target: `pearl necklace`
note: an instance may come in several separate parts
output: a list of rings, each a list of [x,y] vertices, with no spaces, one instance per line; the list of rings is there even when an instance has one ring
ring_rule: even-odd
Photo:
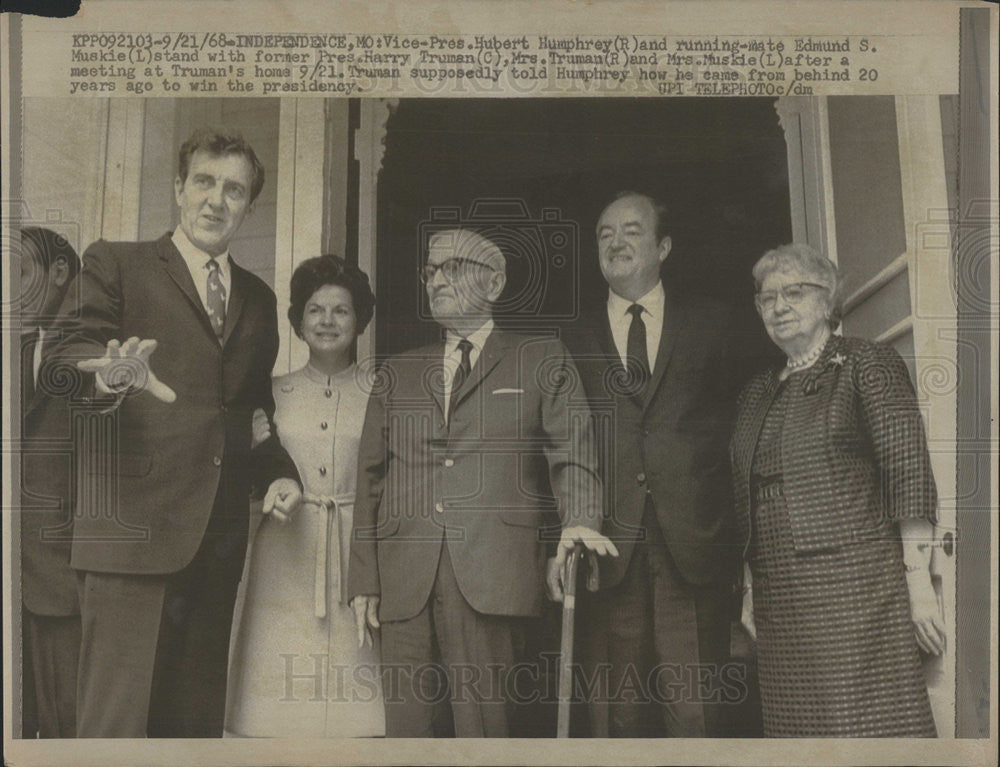
[[[817,360],[825,347],[827,338],[822,343],[816,346],[810,353],[803,357],[793,361],[790,356],[786,362],[786,368],[791,371],[802,369],[809,366]]]

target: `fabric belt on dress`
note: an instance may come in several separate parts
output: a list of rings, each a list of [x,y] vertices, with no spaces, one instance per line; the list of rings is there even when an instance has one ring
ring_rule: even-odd
[[[750,481],[751,491],[751,497],[755,503],[760,503],[783,496],[783,477],[781,474],[769,475],[763,475],[753,474]]]
[[[316,618],[325,618],[327,613],[328,589],[338,593],[338,601],[344,605],[347,600],[346,590],[347,580],[344,570],[346,563],[341,554],[341,542],[343,538],[343,506],[353,506],[353,498],[343,498],[339,499],[325,495],[306,495],[303,500],[303,505],[311,505],[317,507],[316,522],[317,526],[314,586],[314,609]],[[337,526],[337,532],[332,551],[329,531],[331,513]],[[328,564],[334,575],[334,584],[328,584]]]

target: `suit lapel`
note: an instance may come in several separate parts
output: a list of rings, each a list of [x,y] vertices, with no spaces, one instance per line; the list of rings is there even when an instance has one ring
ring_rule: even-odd
[[[655,365],[649,382],[643,393],[643,404],[647,405],[651,402],[656,391],[662,380],[678,337],[684,328],[686,317],[680,306],[681,299],[675,291],[665,289],[665,302],[663,316],[663,322]]]
[[[216,337],[209,318],[198,293],[187,265],[172,241],[170,234],[166,234],[158,241],[159,257],[162,265],[168,275],[186,297],[204,329],[214,337]]]
[[[223,333],[222,345],[225,346],[239,320],[244,304],[245,297],[249,286],[248,274],[229,257],[231,280],[229,297]]]
[[[476,363],[473,367],[469,375],[452,399],[454,409],[475,389],[500,361],[508,345],[509,335],[495,328],[487,339]]]

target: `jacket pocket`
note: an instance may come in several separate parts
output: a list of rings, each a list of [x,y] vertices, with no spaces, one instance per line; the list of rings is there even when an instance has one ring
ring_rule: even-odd
[[[499,514],[501,521],[505,524],[510,526],[537,529],[540,525],[540,518],[539,514],[535,509],[522,511],[504,511]]]

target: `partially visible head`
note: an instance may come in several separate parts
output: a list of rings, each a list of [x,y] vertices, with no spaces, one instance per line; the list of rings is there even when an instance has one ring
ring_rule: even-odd
[[[69,286],[79,271],[81,261],[74,249],[64,237],[49,229],[36,227],[26,227],[20,230],[20,248],[16,251],[20,257],[20,313],[25,325],[45,324],[55,317]]]
[[[815,338],[839,326],[842,313],[842,294],[841,281],[835,265],[811,246],[805,244],[793,243],[778,247],[765,253],[754,266],[752,271],[755,287],[757,309],[771,338],[780,346]]]
[[[484,236],[468,229],[453,229],[434,233],[429,239],[427,262],[422,272],[432,313],[436,320],[447,327],[452,327],[461,320],[479,318],[491,315],[493,306],[500,297],[506,284],[506,260],[498,246]]]
[[[308,344],[312,353],[341,353],[349,350],[356,337],[364,331],[373,317],[375,301],[367,275],[357,267],[334,255],[323,255],[302,262],[295,270],[291,279],[288,318],[296,334]]]
[[[668,231],[667,208],[662,202],[648,195],[625,190],[617,194],[600,214],[596,229],[600,267],[605,278],[612,290],[623,297],[636,300],[653,288],[660,279],[660,267],[669,254],[672,244]]]
[[[206,128],[195,131],[180,149],[177,175],[174,181],[175,197],[179,207],[181,228],[194,245],[214,256],[224,252],[259,194],[264,182],[264,170],[254,151],[239,134],[222,132]]]

